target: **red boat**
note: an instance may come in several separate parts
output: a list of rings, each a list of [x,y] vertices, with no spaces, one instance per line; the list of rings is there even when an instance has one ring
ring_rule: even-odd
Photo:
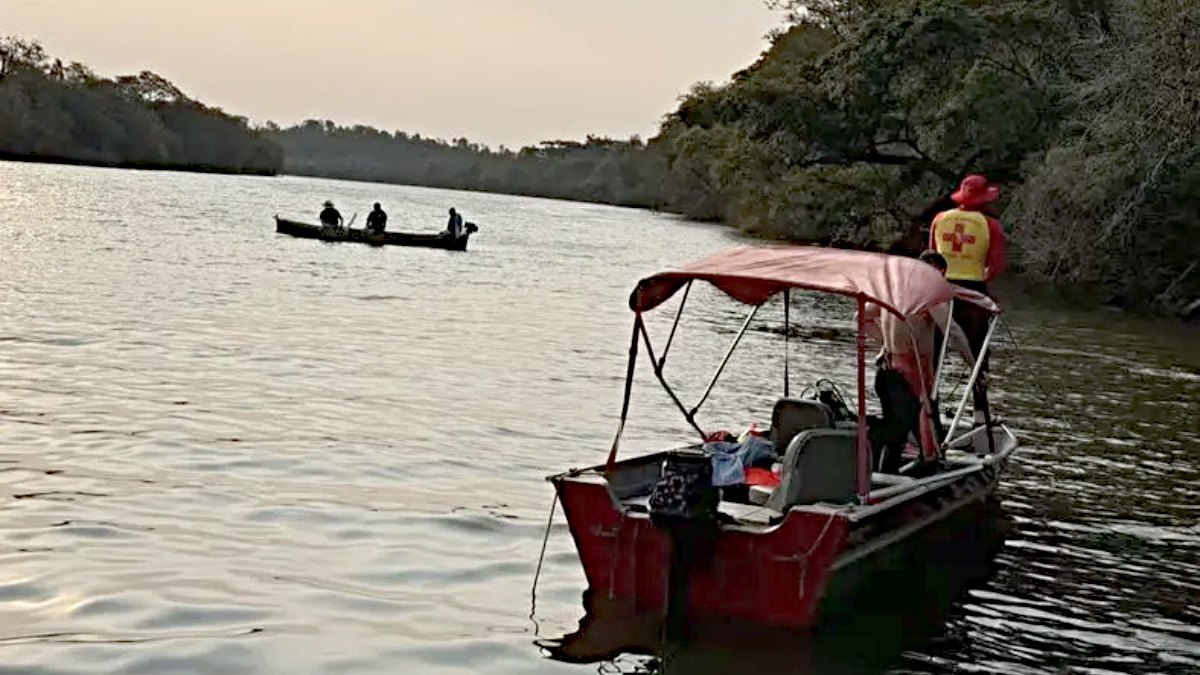
[[[1002,422],[989,416],[985,424],[962,419],[995,330],[999,309],[991,299],[947,282],[937,270],[915,259],[864,252],[810,247],[738,247],[639,281],[630,298],[634,323],[620,425],[607,464],[550,476],[560,499],[592,593],[596,598],[625,603],[635,610],[667,610],[675,602],[688,617],[721,617],[791,628],[806,628],[832,612],[850,608],[861,592],[878,593],[875,582],[929,557],[929,531],[961,528],[963,539],[970,539],[971,512],[990,499],[1018,440]],[[656,495],[687,467],[703,467],[712,460],[696,416],[757,313],[768,300],[782,294],[785,324],[782,339],[789,340],[791,296],[793,289],[852,297],[858,306],[856,354],[856,413],[829,400],[793,398],[785,373],[783,395],[775,404],[768,436],[779,454],[778,484],[708,490],[688,504],[699,513],[711,497],[712,526],[705,532],[681,517],[656,518]],[[987,339],[934,459],[910,462],[895,473],[879,473],[868,431],[866,311],[869,302],[907,322],[937,305],[968,302],[992,314]],[[707,282],[751,309],[698,405],[686,407],[665,379],[663,367],[693,283]],[[671,451],[618,461],[618,447],[628,413],[633,374],[643,347],[656,377],[698,435],[696,443]],[[643,317],[682,290],[674,327],[658,359]],[[944,345],[935,367],[941,371],[947,354]]]

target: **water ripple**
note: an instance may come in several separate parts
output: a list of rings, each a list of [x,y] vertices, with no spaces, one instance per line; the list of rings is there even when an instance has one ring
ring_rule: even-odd
[[[581,615],[582,572],[562,520],[553,526],[532,623],[529,592],[552,491],[542,478],[554,470],[602,461],[615,427],[630,319],[625,305],[633,279],[736,241],[726,229],[602,206],[336,181],[186,175],[0,163],[0,316],[0,435],[0,613],[0,673],[167,673],[594,672],[596,668],[546,660],[533,637],[573,630]],[[996,376],[998,402],[1029,442],[1001,491],[1016,526],[988,580],[962,596],[932,637],[896,653],[898,672],[1187,673],[1200,665],[1199,476],[1193,454],[1199,439],[1200,368],[1179,355],[1186,338],[1160,326],[1030,311],[1011,318],[1019,342],[1002,346]],[[272,213],[306,213],[326,197],[350,205],[384,201],[398,230],[434,230],[451,202],[483,226],[470,254],[330,245],[279,238],[270,230]],[[750,332],[701,416],[705,424],[735,428],[768,419],[778,377],[781,307],[764,307],[765,329]],[[698,288],[666,376],[684,392],[701,392],[742,314]],[[824,350],[790,355],[798,387],[829,374],[848,384],[848,316],[841,305],[801,297],[803,328]],[[642,371],[627,448],[654,449],[687,435],[685,423]],[[624,656],[606,668],[654,668],[652,661]],[[667,313],[649,321],[656,337],[671,329]],[[699,652],[688,662],[700,672],[710,654]],[[711,664],[752,662],[747,652]]]

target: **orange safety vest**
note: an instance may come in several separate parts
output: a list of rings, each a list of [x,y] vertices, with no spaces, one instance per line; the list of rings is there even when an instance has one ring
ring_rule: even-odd
[[[981,281],[985,280],[985,270],[990,241],[990,233],[988,219],[982,213],[957,209],[951,209],[937,215],[932,224],[934,242],[937,250],[946,260],[948,264],[946,278],[952,280],[962,280]]]

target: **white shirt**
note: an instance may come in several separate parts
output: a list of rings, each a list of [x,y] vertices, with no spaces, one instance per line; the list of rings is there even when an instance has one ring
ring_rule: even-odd
[[[881,345],[883,355],[910,354],[916,350],[919,354],[933,359],[936,329],[945,326],[950,317],[950,306],[944,303],[936,305],[917,315],[904,320],[889,311],[884,311],[874,303],[866,303],[866,336]],[[973,365],[974,360],[970,345],[961,327],[954,320],[949,320],[949,348],[959,353],[968,363]]]

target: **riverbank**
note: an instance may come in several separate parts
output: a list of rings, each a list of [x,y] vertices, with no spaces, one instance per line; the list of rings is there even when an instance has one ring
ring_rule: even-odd
[[[264,168],[241,168],[192,164],[181,164],[146,162],[118,162],[32,154],[22,154],[7,152],[0,152],[0,161],[7,161],[37,164],[53,164],[69,166],[80,166],[143,171],[161,171],[233,175],[265,176],[269,177],[279,175],[276,170]]]

